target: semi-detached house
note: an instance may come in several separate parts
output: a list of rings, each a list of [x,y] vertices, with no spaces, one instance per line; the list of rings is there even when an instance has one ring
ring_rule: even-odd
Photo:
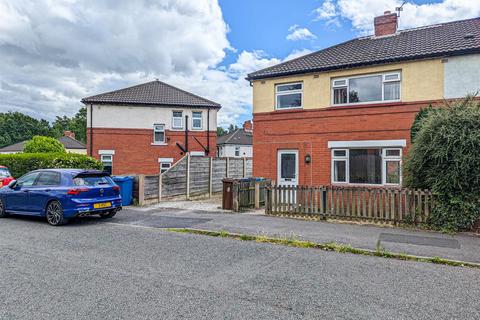
[[[220,104],[211,101],[157,80],[127,88],[85,98],[81,100],[87,107],[87,150],[88,154],[102,161],[106,170],[114,174],[157,174],[166,170],[187,153],[194,155],[216,156],[216,148],[217,111],[221,108]]]
[[[480,18],[452,22],[405,30],[397,30],[397,15],[387,12],[382,16],[375,18],[375,34],[351,40],[284,63],[249,74],[247,79],[253,85],[253,109],[255,126],[253,143],[254,161],[254,175],[270,178],[281,184],[324,185],[348,185],[397,186],[401,184],[402,157],[406,154],[410,144],[410,128],[417,112],[428,105],[441,103],[446,99],[460,98],[480,90]]]

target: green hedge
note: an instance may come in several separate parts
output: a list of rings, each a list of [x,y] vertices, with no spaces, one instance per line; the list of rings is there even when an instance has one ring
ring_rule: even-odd
[[[51,137],[41,136],[34,136],[31,140],[27,141],[23,148],[23,152],[28,153],[65,153],[65,147],[56,139]]]
[[[59,168],[97,169],[102,170],[104,166],[97,160],[85,155],[70,153],[19,153],[17,154],[0,154],[0,165],[8,167],[15,178],[18,178],[28,172],[36,169]]]
[[[457,101],[452,104],[448,104],[427,114],[422,121],[411,148],[405,160],[404,167],[404,182],[407,187],[413,188],[430,189],[437,195],[436,204],[429,222],[434,226],[438,228],[457,231],[469,229],[480,216],[480,102],[472,97],[467,97],[466,99]]]

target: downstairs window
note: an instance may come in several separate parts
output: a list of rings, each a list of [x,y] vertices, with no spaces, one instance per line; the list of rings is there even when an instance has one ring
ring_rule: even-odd
[[[401,162],[402,150],[399,148],[352,148],[350,149],[332,149],[332,183],[338,184],[342,183],[347,184],[386,185],[401,185]]]

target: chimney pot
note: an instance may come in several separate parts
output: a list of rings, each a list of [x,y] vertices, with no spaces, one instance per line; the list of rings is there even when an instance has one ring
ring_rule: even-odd
[[[253,125],[251,120],[248,120],[244,122],[243,126],[243,130],[246,132],[253,132]]]
[[[69,137],[75,139],[75,133],[71,131],[64,131],[64,135],[65,137]]]
[[[380,16],[374,18],[375,36],[383,36],[387,35],[394,34],[397,32],[397,20],[398,18],[396,13],[391,13],[390,11],[386,11],[385,10],[384,15]]]

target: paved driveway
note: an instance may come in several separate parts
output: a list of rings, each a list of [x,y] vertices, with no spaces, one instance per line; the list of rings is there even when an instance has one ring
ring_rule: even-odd
[[[148,215],[127,210],[109,223],[94,218],[81,220],[64,227],[54,228],[37,219],[27,218],[0,219],[0,319],[335,319],[478,319],[480,288],[480,271],[471,269],[319,251],[168,232],[152,226],[144,227]],[[176,219],[168,212],[155,214],[166,225],[194,225],[208,221]]]

